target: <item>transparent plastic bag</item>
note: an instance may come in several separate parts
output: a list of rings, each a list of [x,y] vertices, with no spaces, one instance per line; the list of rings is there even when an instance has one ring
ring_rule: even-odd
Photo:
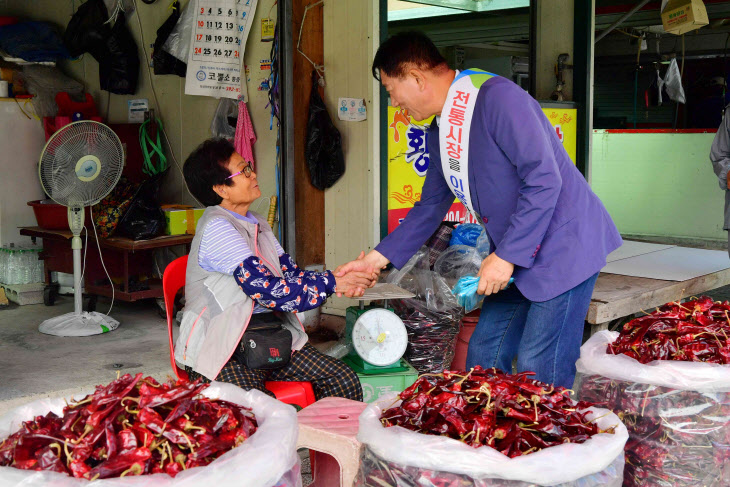
[[[58,106],[56,102],[56,95],[60,92],[67,92],[76,101],[84,99],[84,85],[67,76],[58,68],[38,65],[25,65],[18,76],[21,79],[29,94],[34,95],[31,101],[36,114],[40,117],[53,117],[57,115],[58,111]]]
[[[544,449],[528,455],[510,458],[489,447],[473,448],[459,441],[446,437],[420,434],[400,427],[383,427],[379,420],[383,410],[399,402],[395,394],[389,394],[368,406],[360,416],[358,438],[363,445],[359,470],[355,485],[359,487],[376,487],[434,486],[438,485],[480,487],[531,487],[536,485],[558,487],[621,487],[624,463],[623,451],[628,435],[626,428],[615,414],[599,408],[590,408],[589,419],[595,418],[602,430],[616,425],[615,434],[597,434],[582,444],[568,443]]]
[[[213,137],[225,138],[229,140],[235,138],[236,124],[236,120],[238,116],[238,103],[236,100],[228,98],[221,98],[214,114],[210,129]],[[231,126],[231,118],[233,122]]]
[[[400,270],[392,273],[388,277],[387,282],[397,285],[415,294],[415,298],[392,300],[390,302],[396,313],[403,321],[406,327],[409,339],[408,347],[404,356],[409,363],[421,373],[440,372],[449,368],[453,359],[456,339],[459,329],[459,323],[463,315],[463,311],[445,280],[436,272],[429,270],[429,249],[423,246]]]
[[[219,487],[301,487],[301,471],[299,457],[296,451],[298,432],[298,423],[295,409],[257,390],[246,391],[231,384],[214,382],[203,392],[205,396],[224,400],[251,408],[259,425],[257,431],[241,445],[227,452],[207,466],[194,468],[179,473],[175,478],[162,474],[103,479],[92,482],[56,472],[43,472],[22,470],[11,467],[0,467],[0,484],[4,487],[43,487],[51,485],[55,487],[84,487],[88,485],[103,487],[194,487],[208,485]],[[5,438],[21,427],[22,423],[38,415],[44,415],[49,411],[61,414],[67,398],[39,400],[17,408],[0,417],[0,438]],[[84,397],[88,392],[76,396],[77,400]]]
[[[469,275],[477,275],[480,269],[483,258],[478,252],[475,247],[464,245],[452,245],[440,255],[434,266],[434,271],[440,275],[451,288],[463,277]]]
[[[655,361],[645,364],[627,356],[607,354],[607,345],[615,340],[619,333],[602,331],[590,338],[581,348],[581,355],[576,365],[579,373],[577,389],[581,400],[604,403],[622,418],[628,429],[630,437],[625,449],[627,462],[623,484],[628,487],[717,487],[730,485],[730,366],[697,362]]]
[[[183,63],[187,63],[191,43],[194,20],[194,9],[197,3],[190,1],[183,10],[177,23],[163,44],[162,49]]]

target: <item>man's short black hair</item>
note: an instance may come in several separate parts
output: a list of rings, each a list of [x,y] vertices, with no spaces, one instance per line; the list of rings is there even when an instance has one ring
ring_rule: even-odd
[[[410,68],[414,67],[418,69],[432,70],[440,66],[447,67],[446,59],[440,53],[434,44],[424,33],[414,31],[395,34],[386,40],[379,48],[374,58],[372,66],[372,75],[380,81],[380,73],[385,73],[388,77],[402,78]]]
[[[213,186],[223,184],[231,186],[232,182],[227,177],[231,175],[226,165],[235,151],[235,149],[231,142],[222,138],[213,138],[205,141],[190,154],[183,165],[183,172],[186,183],[191,194],[202,204],[206,206],[214,206],[221,203],[222,198],[213,190]]]

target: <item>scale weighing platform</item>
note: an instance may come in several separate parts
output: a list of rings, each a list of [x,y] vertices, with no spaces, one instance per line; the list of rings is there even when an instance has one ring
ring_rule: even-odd
[[[361,305],[348,307],[346,311],[346,335],[353,348],[343,360],[358,374],[371,375],[389,374],[411,370],[410,366],[402,357],[406,350],[408,339],[406,328],[402,321],[387,304],[387,300],[413,298],[414,294],[392,284],[380,283],[365,291],[364,296],[357,298]],[[383,301],[382,305],[364,305],[364,301]]]

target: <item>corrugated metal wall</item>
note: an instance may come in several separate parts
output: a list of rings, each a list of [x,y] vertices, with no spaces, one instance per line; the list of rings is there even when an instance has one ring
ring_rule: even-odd
[[[629,64],[605,66],[601,66],[599,59],[595,68],[594,99],[594,128],[632,128],[634,115],[634,67]],[[637,123],[658,125],[663,124],[672,124],[674,120],[675,103],[670,101],[660,106],[654,106],[646,107],[644,93],[650,86],[655,75],[650,69],[641,72],[639,76],[637,99]]]
[[[325,193],[326,265],[331,269],[356,257],[360,251],[372,249],[379,239],[379,107],[379,84],[370,74],[370,67],[379,43],[378,0],[324,0],[324,58],[326,82],[325,99],[330,114],[341,133],[344,147],[346,170],[342,178]],[[364,98],[367,106],[367,120],[362,122],[342,122],[337,117],[337,102],[340,97]],[[346,306],[356,303],[352,300],[331,298],[325,307],[326,312],[342,314]]]

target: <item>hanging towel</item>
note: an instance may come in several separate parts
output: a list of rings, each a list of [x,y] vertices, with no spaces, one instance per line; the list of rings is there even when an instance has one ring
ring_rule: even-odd
[[[239,105],[238,117],[235,135],[234,144],[236,150],[245,160],[250,162],[254,170],[255,168],[253,153],[253,146],[256,141],[256,137],[249,113],[245,101],[241,98]]]

